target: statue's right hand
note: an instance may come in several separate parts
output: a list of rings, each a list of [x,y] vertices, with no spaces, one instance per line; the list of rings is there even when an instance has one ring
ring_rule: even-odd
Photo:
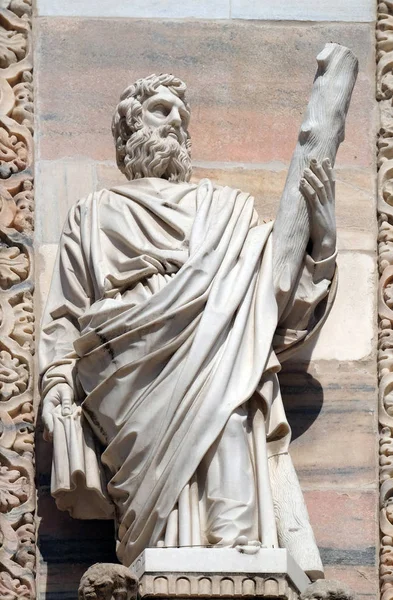
[[[60,404],[61,408],[61,413],[63,417],[71,414],[75,405],[74,400],[74,392],[71,386],[66,383],[59,383],[49,390],[43,400],[43,404],[42,417],[45,429],[44,434],[44,439],[48,441],[52,440],[54,427],[53,416],[55,410]]]

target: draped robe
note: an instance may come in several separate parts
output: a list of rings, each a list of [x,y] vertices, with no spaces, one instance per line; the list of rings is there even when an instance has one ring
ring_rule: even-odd
[[[119,559],[128,566],[146,546],[165,544],[171,519],[176,518],[175,543],[180,544],[185,505],[199,528],[190,546],[209,543],[206,521],[206,457],[217,451],[230,424],[237,420],[247,436],[257,498],[255,506],[256,537],[266,541],[265,526],[282,546],[286,546],[306,571],[321,576],[322,568],[300,489],[288,452],[290,429],[285,416],[277,376],[280,366],[276,354],[304,338],[327,311],[326,299],[334,269],[334,257],[316,264],[307,255],[295,289],[288,291],[287,308],[278,322],[272,268],[272,222],[260,223],[251,195],[203,180],[199,184],[173,183],[151,177],[92,194],[71,208],[62,237],[44,317],[40,346],[41,386],[43,397],[55,384],[68,383],[75,391],[76,408],[70,416],[63,416],[59,406],[54,414],[54,453],[51,488],[59,507],[80,518],[114,518],[117,523]],[[186,488],[190,504],[179,502]]]

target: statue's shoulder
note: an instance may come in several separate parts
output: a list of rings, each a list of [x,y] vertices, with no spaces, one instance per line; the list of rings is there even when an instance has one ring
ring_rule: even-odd
[[[76,212],[76,213],[80,212],[84,210],[90,210],[96,203],[100,203],[104,199],[109,196],[113,193],[111,189],[102,188],[101,190],[94,191],[87,195],[77,200],[70,210]]]
[[[144,178],[136,179],[114,187],[110,189],[111,192],[122,195],[132,196],[133,194],[146,193],[150,195],[165,193],[169,191],[184,189],[185,190],[197,188],[197,184],[186,182],[175,182],[166,180],[166,179],[154,177],[146,177]]]
[[[79,226],[83,217],[91,214],[94,209],[94,206],[97,205],[103,195],[111,193],[109,192],[111,191],[104,189],[97,191],[95,191],[83,197],[78,199],[70,208],[68,212],[65,227],[70,226],[75,225]]]

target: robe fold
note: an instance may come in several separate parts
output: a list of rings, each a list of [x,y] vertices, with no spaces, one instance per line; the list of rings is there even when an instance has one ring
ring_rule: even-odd
[[[306,257],[296,290],[289,290],[287,309],[278,324],[272,269],[272,222],[260,224],[252,196],[226,187],[213,186],[208,179],[196,185],[151,178],[134,181],[110,191],[102,190],[78,202],[71,210],[60,243],[58,259],[45,312],[40,346],[41,382],[43,396],[56,384],[67,383],[77,390],[77,409],[69,416],[62,416],[60,407],[56,408],[52,492],[59,506],[79,518],[111,518],[114,506],[118,532],[118,557],[128,566],[144,548],[164,539],[167,523],[185,486],[199,475],[204,459],[220,440],[234,415],[244,412],[245,428],[253,405],[263,415],[266,459],[274,466],[270,480],[259,483],[258,496],[272,495],[275,512],[288,514],[277,525],[279,544],[287,546],[307,571],[323,571],[304,507],[290,508],[282,488],[289,480],[302,504],[300,489],[288,455],[290,429],[285,416],[277,378],[280,366],[275,354],[306,337],[319,318],[315,309],[325,303],[334,269],[334,257],[318,265]],[[296,535],[288,535],[294,521],[301,524]],[[98,454],[97,439],[103,448],[100,460],[94,459]]]

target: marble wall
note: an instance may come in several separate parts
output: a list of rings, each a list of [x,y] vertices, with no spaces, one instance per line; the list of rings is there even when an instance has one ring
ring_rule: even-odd
[[[204,0],[186,0],[182,2],[170,2],[166,0],[117,0],[110,2],[105,0],[37,0],[38,14],[42,16],[110,17],[147,18],[166,18],[171,19],[182,18],[205,19],[256,19],[294,21],[331,21],[372,22],[375,17],[375,4],[369,0],[348,0],[344,3],[339,0],[321,0],[317,3],[312,3],[308,0],[295,0],[291,2],[284,0],[265,0],[258,2],[250,0],[216,0],[212,1]]]
[[[318,340],[285,368],[281,378],[290,422],[294,433],[292,451],[328,576],[348,582],[363,600],[377,595],[376,543],[377,539],[376,370],[375,360],[376,340],[375,294],[376,286],[375,152],[376,110],[374,96],[375,57],[374,52],[375,4],[370,0],[294,1],[206,0],[172,3],[156,0],[38,0],[35,22],[36,136],[36,241],[38,293],[38,312],[45,300],[58,239],[67,210],[80,197],[95,189],[111,186],[123,180],[115,165],[110,129],[111,113],[124,86],[135,79],[151,72],[174,72],[188,83],[192,114],[191,133],[193,140],[194,179],[206,176],[255,194],[261,216],[274,216],[315,72],[315,56],[328,40],[349,45],[359,58],[360,72],[347,122],[346,139],[337,156],[337,194],[339,285],[337,302]],[[78,579],[89,563],[113,559],[112,524],[77,522],[57,510],[49,494],[49,445],[38,440],[38,471],[41,567],[39,583],[42,600],[74,600]]]

